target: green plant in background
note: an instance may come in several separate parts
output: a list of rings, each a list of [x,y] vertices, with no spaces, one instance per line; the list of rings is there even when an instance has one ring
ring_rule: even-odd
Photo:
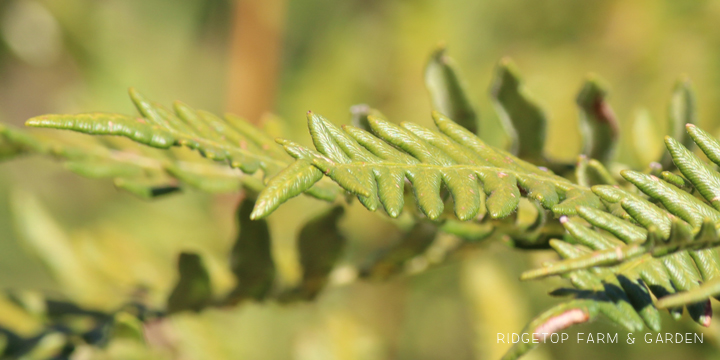
[[[229,255],[229,269],[236,285],[219,294],[213,287],[212,274],[200,253],[184,252],[178,256],[179,279],[161,307],[138,295],[113,312],[86,311],[84,305],[12,294],[8,299],[18,314],[35,312],[43,320],[40,335],[25,337],[3,330],[4,354],[58,357],[72,353],[81,343],[102,346],[115,336],[155,333],[163,318],[179,312],[235,306],[246,300],[287,302],[314,299],[329,282],[347,283],[360,279],[384,279],[407,271],[412,261],[426,256],[440,232],[461,240],[444,248],[446,259],[468,247],[499,238],[516,248],[553,249],[563,260],[523,273],[522,280],[558,275],[568,279],[573,288],[558,288],[550,294],[572,298],[539,315],[527,327],[526,332],[555,332],[602,315],[631,331],[660,330],[660,309],[668,309],[677,320],[685,307],[696,322],[708,327],[711,313],[709,298],[720,294],[720,258],[715,248],[720,242],[716,227],[720,218],[720,174],[690,152],[695,143],[710,160],[720,166],[720,143],[697,127],[693,95],[687,80],[680,81],[671,94],[666,143],[669,152],[647,169],[630,169],[613,161],[620,128],[607,100],[607,90],[594,75],[584,83],[577,97],[583,146],[576,164],[558,162],[544,154],[547,114],[528,93],[514,64],[506,58],[499,63],[489,92],[512,146],[504,150],[487,145],[478,130],[483,128],[452,59],[441,48],[431,55],[424,77],[433,102],[435,130],[409,122],[397,125],[370,107],[355,107],[353,126],[338,127],[315,112],[307,115],[314,150],[285,138],[276,140],[233,114],[221,118],[176,102],[171,111],[130,90],[140,117],[112,114],[46,115],[27,120],[29,126],[71,130],[87,134],[122,136],[135,143],[104,136],[97,141],[63,143],[53,138],[6,127],[0,128],[2,158],[23,154],[44,154],[63,160],[69,169],[87,177],[112,177],[118,187],[147,198],[168,194],[188,185],[208,192],[244,192],[236,214],[240,229]],[[304,226],[296,244],[304,275],[297,286],[282,285],[271,252],[272,238],[264,219],[288,200],[303,193],[333,203],[333,207]],[[355,198],[369,210],[388,215],[405,234],[400,242],[352,268],[336,268],[346,241],[338,226],[345,206]],[[517,343],[504,357],[512,360],[528,352],[534,344]],[[78,318],[91,319],[77,327]],[[182,149],[196,150],[203,158]]]

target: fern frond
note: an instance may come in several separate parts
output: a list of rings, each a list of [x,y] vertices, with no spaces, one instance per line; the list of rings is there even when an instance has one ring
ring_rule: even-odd
[[[95,138],[73,139],[69,141],[59,138],[52,138],[1,125],[5,159],[20,155],[44,155],[63,161],[66,168],[82,176],[93,178],[113,178],[115,185],[136,195],[146,198],[180,190],[181,186],[186,185],[211,193],[238,191],[242,186],[259,192],[263,186],[261,179],[245,174],[238,170],[205,161],[201,161],[191,154],[180,152],[169,153],[142,146],[135,146],[131,143],[112,141],[108,139]]]
[[[565,310],[570,309],[588,314],[585,321],[591,319],[589,307],[595,306],[597,311],[631,331],[637,331],[645,326],[657,332],[661,326],[657,309],[668,309],[676,320],[681,316],[683,307],[687,308],[692,319],[704,326],[709,326],[712,314],[709,297],[720,297],[720,255],[717,249],[720,243],[717,227],[720,222],[719,200],[720,174],[702,161],[676,140],[666,136],[666,145],[670,155],[680,174],[664,172],[661,178],[634,171],[622,171],[622,176],[645,196],[614,186],[596,186],[592,189],[610,209],[615,209],[613,215],[594,208],[578,207],[576,217],[560,219],[568,233],[567,241],[551,240],[550,245],[564,260],[522,273],[522,279],[531,279],[551,275],[561,275],[569,280],[577,290],[569,291],[565,289],[555,292],[573,295],[577,298],[559,307]],[[688,135],[711,161],[720,165],[720,142],[692,124],[687,124]],[[526,331],[533,332],[549,323],[558,322],[551,316],[564,316],[552,308],[529,325]],[[531,348],[526,345],[517,345],[505,356],[512,360]],[[605,300],[595,299],[599,296],[610,299],[616,309],[608,310]],[[658,299],[654,304],[651,295]]]
[[[400,126],[376,117],[368,117],[373,134],[352,126],[338,127],[316,114],[308,113],[308,125],[316,150],[309,149],[288,141],[281,141],[287,152],[297,159],[311,164],[347,191],[356,195],[366,208],[373,211],[382,206],[390,217],[398,217],[404,206],[404,181],[409,180],[421,212],[431,219],[438,219],[445,210],[441,190],[444,185],[455,201],[454,212],[459,220],[468,220],[487,214],[494,219],[503,218],[515,211],[522,195],[537,201],[557,215],[574,214],[576,206],[583,205],[599,208],[603,206],[591,191],[515,157],[504,151],[490,147],[473,134],[438,112],[432,113],[439,132],[411,123],[404,123]],[[257,219],[268,215],[282,203],[317,182],[319,178],[304,165],[293,169],[287,169],[269,181],[266,189],[261,193],[252,217]]]
[[[714,229],[720,221],[720,175],[673,138],[666,137],[666,145],[675,164],[683,176],[667,173],[663,176],[672,182],[650,175],[628,170],[621,172],[622,176],[644,194],[647,198],[615,186],[593,186],[593,190],[611,209],[615,209],[617,217],[591,208],[578,207],[578,216],[597,229],[603,230],[621,241],[610,251],[597,253],[585,258],[564,262],[525,273],[522,278],[528,279],[542,276],[553,275],[594,266],[616,264],[647,253],[657,257],[685,250],[702,250],[720,245],[720,237]],[[720,164],[720,143],[704,131],[689,123],[686,130],[709,159]],[[605,243],[605,237],[579,223],[574,218],[564,222],[565,228],[575,238],[592,244]],[[697,189],[698,198],[691,193],[692,189]],[[645,241],[656,237],[658,241]]]
[[[556,332],[575,324],[590,321],[598,314],[603,314],[609,319],[632,332],[642,331],[646,327],[653,331],[659,331],[661,327],[661,319],[658,309],[667,308],[676,320],[682,316],[682,306],[686,306],[692,319],[704,326],[709,326],[712,312],[709,299],[688,298],[685,294],[697,292],[699,283],[702,279],[695,267],[700,257],[713,256],[706,251],[693,253],[680,252],[660,258],[653,258],[649,253],[616,267],[596,267],[586,270],[577,270],[563,274],[576,289],[558,289],[551,294],[556,295],[570,295],[575,298],[543,313],[529,324],[523,332],[538,333],[549,332],[547,327],[553,327],[552,332]],[[574,260],[595,252],[615,249],[601,246],[574,245],[558,240],[551,240],[551,246],[564,258]],[[516,344],[502,359],[515,359],[535,347],[531,344]],[[586,315],[572,322],[562,320],[569,312]],[[654,305],[651,293],[660,300]],[[717,279],[709,282],[716,283]]]
[[[51,154],[68,161],[67,166],[72,170],[82,175],[94,177],[115,177],[116,185],[139,195],[147,197],[177,189],[179,181],[209,192],[223,192],[238,191],[243,185],[258,192],[264,186],[261,179],[243,174],[252,174],[261,169],[265,177],[273,176],[293,161],[270,137],[241,118],[231,115],[220,118],[210,113],[192,108],[180,102],[175,102],[173,112],[160,105],[147,100],[135,90],[131,88],[130,95],[141,115],[136,117],[117,114],[95,113],[71,115],[46,115],[33,118],[27,121],[27,126],[65,129],[95,135],[112,135],[126,137],[140,144],[160,149],[183,146],[196,150],[205,157],[216,162],[176,159],[182,155],[136,149],[129,151],[108,149],[98,146],[88,149],[78,149],[72,145],[35,147],[35,152]],[[313,196],[327,200],[333,200],[338,193],[336,187],[330,183],[321,183],[307,191]],[[11,138],[19,149],[30,146],[27,140],[3,129],[4,138]],[[124,176],[127,172],[144,173],[145,177]],[[315,176],[321,176],[315,169]]]
[[[261,168],[273,171],[283,167],[285,163],[277,159],[283,155],[272,151],[269,145],[272,141],[250,130],[251,126],[238,118],[230,116],[222,119],[203,111],[197,111],[179,102],[174,103],[175,114],[162,106],[148,101],[134,89],[130,89],[130,96],[142,117],[135,117],[116,114],[94,113],[71,115],[46,115],[29,119],[25,124],[29,126],[72,130],[93,135],[114,135],[127,137],[134,141],[153,147],[165,149],[174,146],[186,146],[200,152],[209,159],[228,162],[231,167],[238,168],[247,173],[253,173]]]

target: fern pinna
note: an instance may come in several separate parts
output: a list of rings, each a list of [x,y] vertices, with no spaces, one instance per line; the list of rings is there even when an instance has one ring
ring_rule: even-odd
[[[381,204],[390,217],[397,217],[404,206],[404,191],[406,177],[412,185],[421,212],[433,220],[440,218],[445,208],[440,188],[445,185],[453,197],[455,204],[454,212],[459,220],[469,220],[486,214],[493,219],[504,218],[516,210],[522,194],[560,215],[574,214],[576,206],[602,207],[601,201],[589,189],[583,188],[545,169],[538,168],[504,151],[490,147],[477,137],[437,111],[432,114],[439,132],[411,123],[404,123],[399,126],[378,117],[369,117],[370,127],[377,136],[354,126],[345,126],[342,130],[318,115],[309,112],[308,123],[317,152],[288,141],[281,141],[287,151],[297,159],[317,168],[347,191],[356,195],[369,210],[375,211]],[[259,218],[268,215],[281,203],[297,193],[305,190],[315,183],[301,176],[304,169],[290,168],[269,181],[267,187],[261,194],[252,217]]]

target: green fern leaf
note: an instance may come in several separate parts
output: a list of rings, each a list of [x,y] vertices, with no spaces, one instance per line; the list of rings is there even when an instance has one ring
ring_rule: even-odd
[[[577,97],[576,101],[580,109],[580,118],[581,134],[583,138],[583,149],[582,153],[603,163],[607,163],[613,158],[619,135],[619,127],[615,116],[606,99],[607,91],[597,78],[593,75],[584,83]]]
[[[142,117],[138,118],[116,114],[46,115],[33,118],[25,123],[30,126],[67,129],[95,135],[115,135],[128,137],[134,141],[157,148],[168,148],[182,145],[201,152],[207,158],[219,161],[227,161],[232,167],[239,168],[247,173],[252,173],[260,168],[273,170],[281,167],[285,164],[265,152],[253,151],[263,147],[238,126],[239,122],[231,118],[221,119],[209,113],[194,110],[182,104],[176,103],[177,115],[160,105],[149,102],[135,90],[131,88],[130,95]]]
[[[478,116],[469,99],[463,83],[460,77],[452,59],[444,53],[446,48],[442,47],[433,52],[425,68],[425,82],[431,98],[434,109],[451,118],[474,134],[478,134]]]
[[[568,311],[573,308],[579,310],[587,308],[595,309],[610,319],[632,332],[640,331],[646,326],[653,331],[659,331],[661,326],[658,308],[668,308],[675,319],[679,319],[682,315],[682,306],[687,305],[688,311],[693,319],[704,326],[709,326],[710,303],[707,299],[687,298],[685,294],[698,291],[697,283],[700,279],[687,253],[675,253],[660,259],[653,258],[648,254],[625,263],[619,267],[596,267],[585,270],[576,270],[562,274],[578,290],[557,289],[553,295],[568,294],[577,298],[557,306]],[[578,238],[583,245],[574,245],[553,239],[550,244],[567,262],[606,250],[614,251],[616,249],[604,247],[598,243],[586,243],[584,238]],[[527,327],[525,331],[531,333],[558,321],[550,319],[544,313]],[[531,349],[532,345],[516,345],[506,354],[505,359],[515,359]],[[566,322],[559,330],[578,323],[589,321],[593,318],[588,316],[575,322]],[[660,300],[657,304],[653,304],[651,292]],[[677,300],[668,302],[659,307],[666,299]]]
[[[695,96],[690,82],[688,78],[683,78],[678,81],[673,89],[668,109],[667,126],[667,133],[670,137],[678,140],[684,147],[691,149],[694,144],[692,139],[685,130],[686,124],[697,124],[697,114]],[[669,153],[665,152],[661,158],[660,163],[664,169],[672,170],[675,166]]]
[[[503,123],[512,124],[513,132],[513,152],[520,158],[539,165],[544,163],[543,153],[546,136],[547,119],[545,113],[531,98],[522,82],[515,66],[510,59],[504,59],[498,64],[491,90],[491,94]]]
[[[287,152],[300,161],[308,162],[347,191],[356,195],[371,212],[382,206],[388,215],[397,218],[403,209],[405,180],[409,180],[421,212],[431,219],[438,219],[445,210],[440,188],[446,187],[455,200],[454,212],[459,220],[470,220],[487,212],[492,219],[504,218],[516,210],[522,193],[551,210],[557,215],[574,214],[577,206],[583,205],[600,208],[604,205],[590,191],[554,174],[487,145],[469,131],[438,112],[432,113],[439,132],[411,123],[403,123],[402,127],[376,117],[368,117],[373,134],[352,126],[338,127],[316,114],[308,113],[308,123],[316,150],[311,150],[288,141],[281,141]],[[319,179],[318,174],[299,164],[293,169],[288,169],[268,182],[268,186],[260,195],[252,217],[257,219],[268,215],[283,202],[307,189]]]
[[[286,167],[292,160],[273,139],[243,119],[228,114],[223,119],[202,110],[196,110],[181,102],[175,102],[173,112],[160,105],[147,100],[135,90],[131,88],[130,95],[142,117],[100,113],[69,115],[46,115],[33,118],[27,121],[28,126],[66,129],[93,135],[112,135],[126,137],[140,144],[161,149],[184,146],[197,151],[207,158],[217,162],[198,161],[180,153],[152,152],[147,148],[133,148],[130,152],[126,143],[117,151],[101,144],[87,148],[78,148],[72,144],[57,145],[52,141],[46,144],[20,132],[0,128],[4,139],[18,149],[32,149],[37,153],[50,154],[69,161],[66,166],[73,171],[88,177],[113,177],[117,186],[142,197],[151,197],[179,190],[181,183],[209,192],[233,192],[245,187],[259,192],[265,185],[259,177],[247,176],[261,169],[265,177],[270,177]],[[306,190],[309,195],[326,200],[333,200],[338,195],[337,187],[327,181]]]
[[[608,185],[617,185],[618,183],[602,163],[595,159],[589,159],[584,155],[580,155],[575,170],[575,177],[578,184],[583,186],[590,187],[590,186],[603,184]]]
[[[611,319],[620,324],[639,317],[649,329],[657,331],[660,326],[657,309],[668,309],[676,320],[681,317],[683,307],[687,308],[692,319],[704,326],[709,326],[712,312],[709,297],[720,297],[720,254],[716,248],[720,245],[718,199],[720,175],[676,140],[666,137],[666,144],[671,158],[682,175],[663,171],[661,179],[651,175],[632,171],[621,171],[622,176],[648,198],[612,185],[594,186],[593,190],[609,208],[620,206],[621,210],[612,215],[597,209],[582,207],[577,208],[577,217],[560,219],[568,234],[567,241],[551,240],[550,244],[564,260],[522,273],[521,279],[530,279],[552,275],[560,275],[570,280],[577,290],[564,289],[555,293],[570,294],[587,302],[588,291],[605,296],[626,296],[633,309],[614,315],[604,313]],[[713,162],[720,160],[720,143],[708,134],[692,124],[687,124],[688,135]],[[507,355],[511,359],[528,350],[529,346],[516,346]],[[653,304],[650,292],[659,300]]]
[[[384,119],[385,117],[380,111],[369,106],[364,104],[357,105],[351,106],[350,110],[351,114],[351,124],[356,127],[366,131],[371,131],[368,119],[370,115],[371,116]]]
[[[242,187],[260,191],[263,186],[261,179],[246,175],[235,169],[203,161],[182,152],[169,153],[142,146],[135,146],[131,143],[114,141],[110,139],[88,137],[65,140],[58,138],[51,138],[3,126],[5,146],[23,150],[11,155],[28,154],[44,155],[65,161],[64,166],[71,171],[85,177],[96,178],[113,178],[116,186],[144,198],[148,198],[181,190],[181,185],[187,185],[211,193],[238,191]]]

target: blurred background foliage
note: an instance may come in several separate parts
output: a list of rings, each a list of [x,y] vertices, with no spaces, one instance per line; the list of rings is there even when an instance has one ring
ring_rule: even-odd
[[[641,168],[660,156],[664,131],[654,120],[665,119],[671,88],[682,73],[692,79],[698,98],[699,126],[717,132],[720,89],[720,3],[712,1],[551,1],[309,0],[234,1],[228,0],[7,0],[0,2],[0,122],[18,125],[37,114],[100,111],[134,113],[125,91],[132,85],[163,104],[178,99],[218,114],[228,110],[256,121],[271,133],[309,144],[304,115],[309,108],[339,124],[350,122],[349,106],[363,102],[381,110],[391,121],[411,121],[429,126],[431,105],[423,81],[423,69],[432,50],[442,41],[461,70],[481,119],[481,137],[496,146],[508,146],[488,94],[494,67],[504,55],[514,59],[530,93],[550,114],[546,152],[552,158],[573,162],[581,149],[575,96],[588,72],[598,73],[610,86],[610,101],[622,126],[618,161]],[[133,336],[119,337],[103,349],[79,348],[76,359],[498,359],[510,345],[496,343],[496,333],[519,332],[529,319],[552,303],[546,282],[517,282],[520,272],[552,257],[551,253],[521,253],[495,241],[425,273],[380,281],[328,287],[315,302],[298,304],[246,304],[234,309],[210,309],[198,314],[181,313],[163,324],[166,337],[151,347]],[[226,265],[235,230],[234,215],[237,195],[214,196],[192,191],[147,202],[115,189],[110,182],[80,178],[49,159],[29,157],[0,166],[0,287],[30,298],[38,291],[107,312],[135,296],[145,296],[150,304],[162,304],[177,280],[176,261],[181,250],[203,254],[216,289],[229,289],[233,284]],[[632,357],[675,358],[718,358],[719,324],[703,330],[690,323],[665,321],[664,332],[705,332],[705,345],[548,344],[529,354],[527,359]],[[293,284],[301,278],[294,242],[301,225],[328,205],[303,196],[280,208],[269,220],[274,241],[272,250],[283,281]],[[342,260],[349,264],[397,241],[401,234],[394,225],[354,204],[340,225],[349,243]],[[0,321],[19,333],[31,336],[40,325],[0,296]],[[575,332],[625,332],[604,320],[570,329],[572,339]],[[57,261],[43,263],[37,249],[51,253]]]

